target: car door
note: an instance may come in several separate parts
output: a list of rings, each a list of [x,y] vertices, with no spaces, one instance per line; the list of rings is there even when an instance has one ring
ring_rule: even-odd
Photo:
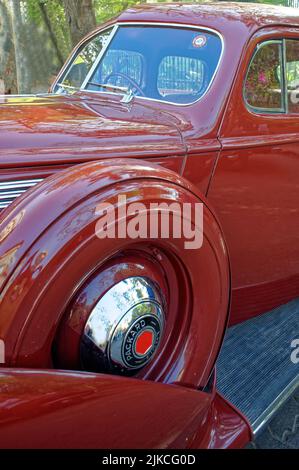
[[[222,148],[208,196],[217,211],[225,232],[231,256],[233,293],[231,322],[236,323],[271,309],[292,299],[299,296],[299,114],[299,31],[295,28],[264,28],[252,38],[240,64],[220,131],[220,139]]]

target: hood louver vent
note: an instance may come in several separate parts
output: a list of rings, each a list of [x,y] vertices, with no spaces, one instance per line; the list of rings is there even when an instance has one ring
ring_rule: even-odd
[[[5,208],[11,204],[14,200],[25,192],[29,189],[44,180],[42,179],[33,179],[29,180],[9,181],[4,182],[0,182],[0,210]]]

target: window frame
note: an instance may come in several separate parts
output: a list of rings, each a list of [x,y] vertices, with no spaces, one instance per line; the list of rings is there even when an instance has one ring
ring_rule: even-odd
[[[243,100],[247,109],[255,114],[261,115],[265,114],[270,115],[280,115],[278,114],[286,115],[288,112],[288,105],[286,81],[286,65],[285,58],[286,60],[285,38],[274,38],[262,41],[257,44],[249,62],[246,73],[243,85]],[[250,69],[253,62],[260,49],[270,44],[280,44],[280,56],[282,72],[281,92],[282,104],[282,108],[269,108],[255,107],[249,104],[246,98],[246,85]]]
[[[101,59],[103,51],[105,51],[107,47],[107,43],[109,44],[112,39],[114,32],[115,26],[110,25],[93,35],[88,37],[84,42],[81,42],[73,52],[64,66],[58,75],[53,86],[53,92],[56,93],[59,87],[59,83],[63,83],[63,82],[70,71],[75,60],[81,53],[87,45],[93,41],[98,35],[104,34],[110,30],[110,35],[106,43],[100,52],[94,63],[91,68],[87,74],[89,77],[90,70],[93,69],[94,65],[98,60],[99,58]],[[81,90],[86,79],[86,76],[80,87]]]
[[[283,64],[284,70],[284,78],[285,90],[286,110],[286,114],[291,117],[298,116],[299,112],[293,113],[295,112],[289,112],[289,100],[288,91],[287,70],[287,41],[298,41],[299,44],[299,36],[297,37],[284,37],[283,40],[283,46],[284,60]]]

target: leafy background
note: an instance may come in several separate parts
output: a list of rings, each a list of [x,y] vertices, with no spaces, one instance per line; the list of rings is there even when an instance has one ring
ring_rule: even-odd
[[[47,91],[55,76],[65,61],[70,52],[79,40],[98,25],[115,16],[124,9],[133,4],[145,3],[147,1],[131,0],[0,0],[0,93],[12,94],[19,93],[34,93]],[[290,6],[299,7],[299,0],[265,0],[258,3],[269,3]],[[151,1],[151,3],[159,3],[159,0]],[[200,3],[193,0],[193,3]]]

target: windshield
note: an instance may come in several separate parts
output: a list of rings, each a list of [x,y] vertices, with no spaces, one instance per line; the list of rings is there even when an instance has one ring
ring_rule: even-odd
[[[205,94],[211,83],[216,72],[220,60],[222,49],[222,42],[218,34],[202,29],[195,29],[180,27],[132,25],[128,26],[123,25],[115,29],[101,33],[84,46],[70,65],[56,90],[61,92],[65,84],[64,91],[71,86],[99,92],[130,93],[134,96],[142,97],[179,104],[189,104],[199,99]],[[75,80],[71,76],[81,77]],[[85,65],[88,57],[88,66]],[[87,51],[92,50],[92,55]]]

